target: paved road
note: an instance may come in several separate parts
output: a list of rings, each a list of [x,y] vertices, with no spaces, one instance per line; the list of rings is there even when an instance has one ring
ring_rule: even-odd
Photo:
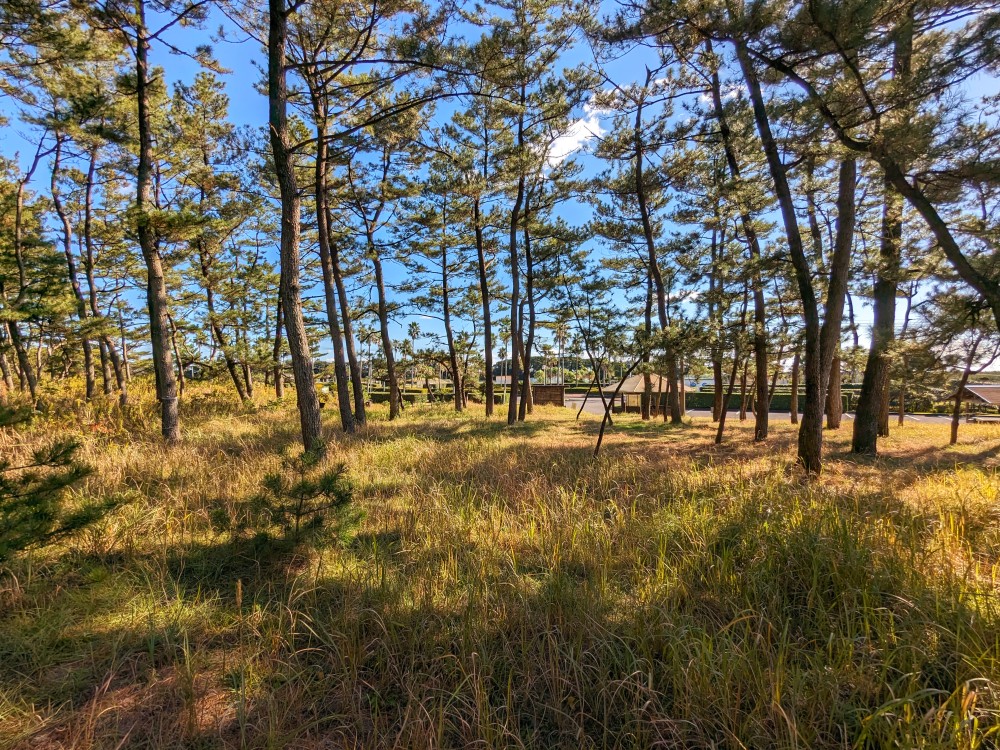
[[[906,415],[906,419],[915,422],[926,422],[944,424],[950,422],[950,415]],[[603,415],[603,408],[599,397],[592,396],[587,401],[584,411],[596,415]],[[575,395],[566,395],[566,406],[578,411],[583,401],[583,397]],[[711,417],[711,410],[689,409],[686,414],[691,417],[707,419]],[[789,412],[773,411],[769,413],[772,419],[789,419]],[[728,413],[727,419],[738,418],[739,409],[731,410]],[[845,412],[844,419],[853,419],[853,414]],[[893,414],[890,418],[894,421],[897,415]]]

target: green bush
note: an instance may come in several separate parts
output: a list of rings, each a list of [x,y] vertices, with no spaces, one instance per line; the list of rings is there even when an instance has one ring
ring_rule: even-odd
[[[362,513],[353,506],[353,489],[343,464],[324,470],[317,470],[318,457],[311,452],[292,458],[286,458],[282,470],[265,476],[261,493],[238,505],[230,512],[220,505],[212,515],[213,526],[217,529],[229,531],[235,541],[251,533],[259,539],[272,538],[274,529],[279,531],[282,540],[295,544],[309,542],[318,545],[334,542],[344,543],[350,539],[362,518]]]

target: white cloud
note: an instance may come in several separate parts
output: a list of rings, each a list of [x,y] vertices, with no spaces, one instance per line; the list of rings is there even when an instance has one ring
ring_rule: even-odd
[[[601,110],[588,104],[584,106],[584,117],[573,121],[567,131],[554,140],[551,146],[547,160],[549,167],[557,165],[574,153],[583,149],[591,139],[605,135],[605,130],[601,124],[600,118]]]

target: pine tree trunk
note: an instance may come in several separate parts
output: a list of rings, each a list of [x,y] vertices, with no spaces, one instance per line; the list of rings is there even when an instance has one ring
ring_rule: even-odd
[[[274,341],[272,353],[273,371],[272,377],[275,390],[275,397],[280,400],[284,397],[284,382],[283,369],[281,363],[282,336],[283,322],[283,310],[279,292],[276,308],[275,331]]]
[[[445,195],[442,210],[442,234],[440,247],[441,257],[441,270],[443,321],[445,328],[449,359],[454,391],[453,395],[454,405],[456,412],[462,412],[464,405],[464,391],[459,364],[458,354],[455,345],[451,321],[451,309],[449,295],[448,243],[446,234],[447,222],[447,195]]]
[[[679,403],[681,415],[685,417],[687,412],[686,405],[686,393],[685,370],[685,365],[683,355],[679,362],[679,376],[678,380],[679,384]]]
[[[99,151],[96,147],[91,149],[85,186],[83,239],[85,252],[84,261],[84,269],[88,287],[88,299],[91,317],[96,320],[102,318],[99,307],[94,272],[95,260],[92,228],[93,224],[93,188]],[[127,404],[127,376],[113,340],[107,333],[102,333],[100,338],[102,370],[105,394],[111,394],[111,374],[109,364],[113,371],[116,384],[119,390],[120,406]]]
[[[791,259],[802,305],[805,334],[804,378],[806,387],[805,402],[798,443],[798,459],[807,472],[818,474],[822,468],[822,422],[824,402],[824,380],[821,356],[820,325],[818,305],[812,283],[811,268],[805,254],[794,204],[784,165],[781,160],[776,141],[772,133],[758,77],[744,42],[738,38],[735,43],[737,58],[747,84],[756,124],[773,182],[780,209]]]
[[[524,199],[524,224],[523,231],[526,269],[525,282],[526,301],[529,313],[527,338],[521,337],[524,344],[524,350],[523,354],[524,368],[518,419],[524,421],[533,408],[530,377],[531,371],[531,359],[536,327],[536,316],[534,290],[534,268],[530,234],[528,225],[529,219],[529,197],[527,192]]]
[[[950,437],[949,444],[953,445],[957,444],[962,407],[962,401],[963,391],[968,381],[970,373],[970,368],[968,365],[963,372],[959,382],[954,401],[950,426]]]
[[[759,239],[751,215],[742,200],[737,200],[740,216],[740,223],[750,251],[752,270],[752,290],[754,333],[753,337],[756,401],[759,406],[755,413],[754,441],[759,442],[767,439],[769,426],[769,410],[766,406],[770,400],[767,388],[768,376],[768,350],[766,310],[760,266],[762,256]],[[729,172],[734,181],[738,182],[741,177],[741,171],[732,142],[732,137],[722,102],[720,81],[717,71],[713,70],[711,82],[713,105],[716,119],[718,120]],[[712,55],[711,40],[706,40],[706,50]],[[740,196],[740,188],[736,187],[736,197]]]
[[[374,243],[374,239],[369,230],[369,250],[375,274],[377,297],[377,303],[380,337],[383,353],[386,362],[387,376],[389,388],[389,419],[392,420],[398,417],[399,413],[400,394],[391,339],[389,330],[388,305],[381,259]]]
[[[136,199],[137,231],[138,239],[147,271],[147,302],[150,330],[150,341],[156,384],[157,397],[161,405],[161,434],[168,443],[177,443],[180,439],[177,381],[171,356],[166,282],[156,234],[149,217],[149,212],[155,208],[152,180],[153,160],[148,63],[149,41],[146,36],[144,0],[137,0],[138,19],[134,44],[136,63],[136,90],[138,122],[138,152]]]
[[[518,351],[521,344],[520,317],[520,279],[517,240],[517,231],[525,189],[525,178],[523,174],[519,176],[515,201],[511,213],[509,227],[509,250],[511,281],[511,310],[510,314],[511,326],[511,365],[509,375],[510,388],[507,419],[508,425],[512,425],[517,421],[518,409],[518,380],[521,376]],[[524,142],[523,129],[523,109],[518,121],[517,146],[522,149]],[[525,101],[525,87],[521,86],[521,100],[522,108]],[[525,367],[530,371],[530,363],[526,363]]]
[[[740,422],[746,421],[747,415],[747,398],[748,362],[744,361],[740,376],[740,401],[739,416],[738,418]]]
[[[870,345],[854,420],[852,443],[852,453],[876,455],[878,437],[888,434],[888,417],[890,350],[895,337],[895,313],[903,212],[903,199],[887,180],[886,180],[878,270],[873,293],[873,322]]]
[[[481,299],[483,312],[484,332],[485,398],[485,412],[487,417],[493,416],[494,408],[493,343],[489,281],[487,272],[484,237],[481,222],[480,197],[476,195],[473,202],[473,218]]]
[[[172,316],[168,314],[168,322],[170,330],[170,343],[174,361],[176,366],[179,394],[183,395],[186,385],[183,362],[179,352],[177,341],[177,331]]]
[[[841,383],[842,379],[841,368],[841,361],[839,357],[835,357],[832,363],[829,378],[829,384],[827,390],[827,403],[826,407],[827,421],[827,429],[839,429],[841,425],[842,415],[842,400]]]
[[[326,118],[318,95],[313,91],[313,115],[317,122],[317,140],[314,170],[314,186],[316,210],[317,235],[321,265],[327,321],[334,355],[337,397],[342,429],[347,433],[354,433],[355,421],[351,406],[351,394],[338,308],[336,284],[334,278],[328,207],[327,165]]]
[[[718,422],[723,411],[723,372],[721,359],[714,353],[712,362],[713,370],[713,383],[714,391],[713,396],[712,417],[713,421]]]
[[[741,354],[737,346],[734,355],[733,366],[730,375],[728,386],[721,407],[715,439],[715,444],[721,444],[724,432],[727,414],[734,389],[738,371]]]
[[[288,11],[283,0],[269,0],[268,83],[270,139],[281,204],[280,275],[285,328],[287,335],[297,399],[303,443],[306,451],[322,451],[322,430],[320,406],[313,373],[311,355],[303,315],[300,286],[300,201],[289,143],[287,116],[287,91],[285,58]]]
[[[7,392],[11,391],[15,388],[10,367],[7,359],[6,354],[2,349],[6,347],[5,340],[6,336],[0,336],[0,374]]]
[[[33,404],[37,403],[37,389],[39,373],[35,372],[32,367],[26,343],[18,323],[15,319],[7,320],[8,333],[16,355],[21,391],[27,386]],[[29,281],[22,251],[23,196],[26,179],[18,181],[15,207],[13,244],[18,273],[18,293],[13,307],[19,307],[28,289]],[[40,151],[36,154],[35,163],[29,172],[29,177],[40,159]],[[7,298],[4,292],[5,303]]]
[[[56,132],[51,179],[51,197],[53,206],[62,226],[63,249],[67,264],[68,279],[74,294],[77,316],[81,326],[85,328],[88,315],[87,303],[84,297],[77,273],[76,262],[72,248],[72,226],[63,206],[58,185],[58,178],[63,140],[60,134]],[[95,375],[91,341],[85,330],[81,336],[81,344],[83,353],[85,382],[85,397],[88,402],[95,396]]]
[[[798,402],[800,371],[800,355],[797,349],[794,354],[791,372],[790,395],[790,418],[791,424],[799,424],[799,411]]]
[[[357,355],[354,338],[350,303],[347,293],[340,261],[340,251],[336,244],[332,244],[330,248],[331,269],[339,303],[343,327],[343,333],[354,402],[354,421],[356,426],[363,426],[366,422],[366,412],[364,386],[360,361]],[[331,226],[331,218],[329,202],[327,200],[327,227]]]

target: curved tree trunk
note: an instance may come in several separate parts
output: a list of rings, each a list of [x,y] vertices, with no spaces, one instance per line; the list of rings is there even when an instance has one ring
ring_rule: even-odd
[[[768,386],[768,350],[766,310],[760,266],[762,256],[759,239],[751,216],[743,201],[737,200],[740,217],[740,224],[750,252],[754,326],[753,339],[756,401],[758,405],[755,415],[754,441],[758,442],[767,439],[769,411],[766,407],[769,401]],[[741,179],[741,171],[733,145],[731,133],[722,103],[720,82],[717,70],[713,69],[711,80],[712,98],[715,115],[718,120],[729,172],[733,180],[737,182]],[[706,40],[706,50],[712,55],[711,40]],[[740,186],[736,187],[736,198],[740,196]]]
[[[155,208],[152,179],[153,151],[149,97],[149,76],[148,63],[149,41],[146,34],[143,0],[136,3],[138,18],[134,45],[136,62],[136,86],[139,151],[138,155],[136,197],[137,235],[147,271],[147,301],[150,329],[150,340],[156,383],[157,397],[161,405],[161,434],[169,444],[180,440],[177,381],[172,360],[166,284],[158,238],[147,213]]]
[[[62,226],[62,235],[63,249],[67,265],[68,279],[74,294],[77,316],[83,330],[81,334],[81,343],[84,361],[85,389],[85,398],[89,401],[95,396],[95,375],[91,341],[85,329],[88,316],[88,309],[78,277],[76,262],[72,247],[72,226],[62,204],[58,183],[63,136],[57,133],[51,176],[51,197],[53,206]]]
[[[342,429],[348,433],[353,433],[355,428],[354,416],[351,409],[351,395],[338,309],[336,287],[334,279],[328,206],[327,170],[326,116],[317,93],[312,90],[313,114],[317,124],[317,139],[314,169],[314,187],[317,230],[327,321],[334,355],[337,397]]]
[[[776,141],[772,132],[758,77],[745,44],[740,38],[735,41],[736,53],[749,93],[756,125],[774,185],[803,310],[805,334],[805,360],[804,364],[806,392],[798,443],[798,459],[808,473],[819,473],[822,468],[822,422],[824,402],[824,382],[819,311],[815,291],[812,284],[811,269],[805,254],[785,167],[781,160]]]
[[[288,11],[283,0],[269,0],[268,81],[270,140],[281,201],[280,290],[284,312],[284,323],[289,345],[303,444],[306,451],[321,451],[323,447],[320,405],[315,386],[312,362],[302,309],[300,283],[300,201],[289,144],[287,117],[287,91],[285,57]]]

